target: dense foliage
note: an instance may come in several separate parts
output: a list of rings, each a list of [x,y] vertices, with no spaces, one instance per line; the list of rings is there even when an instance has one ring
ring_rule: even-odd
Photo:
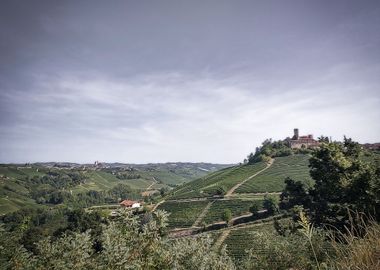
[[[284,140],[272,141],[272,139],[266,139],[260,147],[256,147],[255,153],[250,153],[244,161],[244,163],[252,164],[263,161],[268,162],[271,158],[278,157],[282,157],[297,154],[308,154],[312,152],[312,150],[307,148],[295,149],[291,148],[288,141]],[[324,140],[323,137],[318,140]]]
[[[166,226],[167,218],[165,212],[157,211],[150,220],[145,223],[128,212],[119,212],[119,216],[108,225],[104,226],[100,238],[102,248],[97,253],[93,246],[93,239],[89,231],[82,233],[66,233],[61,237],[54,240],[50,238],[43,239],[37,243],[35,253],[29,252],[22,247],[15,247],[9,255],[9,261],[2,261],[4,269],[192,269],[195,264],[198,269],[234,269],[233,263],[224,251],[219,254],[211,252],[212,242],[211,238],[184,239],[170,242],[163,238],[163,230]],[[6,241],[2,238],[2,251]]]
[[[342,228],[349,221],[348,210],[366,213],[368,215],[380,220],[380,165],[371,153],[367,152],[357,143],[345,137],[343,142],[322,143],[320,147],[313,154],[310,160],[310,173],[315,182],[314,186],[308,189],[303,183],[295,181],[291,179],[286,179],[286,186],[281,196],[282,200],[281,206],[285,208],[290,208],[296,205],[302,205],[309,210],[314,222],[318,224],[329,224]]]

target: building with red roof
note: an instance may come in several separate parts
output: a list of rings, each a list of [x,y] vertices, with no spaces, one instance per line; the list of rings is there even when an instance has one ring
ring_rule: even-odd
[[[141,207],[141,203],[137,201],[129,200],[124,200],[118,204],[121,206],[127,208],[137,208]]]

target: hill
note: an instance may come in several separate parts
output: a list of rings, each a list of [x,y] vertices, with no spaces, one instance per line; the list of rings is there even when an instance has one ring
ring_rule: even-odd
[[[207,197],[211,197],[217,195],[223,195],[237,184],[241,183],[248,178],[264,169],[261,173],[245,182],[234,191],[236,193],[251,193],[280,192],[284,186],[284,179],[287,177],[304,182],[309,186],[313,185],[309,173],[308,163],[309,155],[299,155],[272,158],[273,164],[266,169],[267,163],[263,161],[252,164],[248,164],[229,167],[197,179],[181,186],[173,190],[172,194],[168,199],[183,199]]]
[[[260,233],[261,227],[273,231],[273,221],[269,219],[267,225],[256,224],[256,221],[265,220],[268,216],[262,207],[266,194],[271,194],[272,198],[277,198],[284,187],[284,181],[287,176],[297,181],[301,181],[307,186],[312,186],[313,182],[309,173],[309,154],[298,154],[293,155],[271,158],[268,162],[262,161],[251,164],[232,166],[202,177],[178,187],[171,191],[157,208],[169,212],[169,228],[172,232],[173,237],[190,234],[203,228],[207,231],[204,235],[208,235],[215,241],[213,249],[217,249],[226,243],[228,252],[235,260],[246,257],[245,249],[252,246],[245,240],[255,238],[256,233]],[[256,205],[259,215],[251,215],[252,205]],[[226,210],[230,213],[227,224],[225,216]],[[241,223],[241,227],[237,225]]]
[[[169,190],[176,186],[228,166],[219,164],[203,163],[174,163],[152,164],[123,164],[119,163],[103,164],[96,166],[88,164],[84,165],[72,163],[39,163],[35,164],[18,165],[14,164],[0,165],[0,215],[26,207],[36,208],[40,207],[64,204],[79,204],[76,199],[79,195],[81,199],[85,198],[87,202],[82,206],[89,206],[109,202],[117,203],[118,199],[122,199],[126,196],[134,198],[138,198],[144,195],[150,195],[158,192],[162,189]],[[120,186],[124,189],[124,193],[117,190]]]

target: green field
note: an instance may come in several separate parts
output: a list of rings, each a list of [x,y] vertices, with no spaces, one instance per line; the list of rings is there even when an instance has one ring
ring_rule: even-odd
[[[73,189],[74,192],[82,192],[92,190],[100,191],[104,190],[108,190],[112,188],[116,185],[121,183],[129,186],[133,189],[140,190],[144,190],[154,182],[153,180],[148,180],[143,178],[135,179],[130,179],[120,180],[114,175],[110,173],[102,171],[88,171],[85,175],[89,178],[87,182],[78,186]]]
[[[167,201],[169,202],[165,202],[158,207],[158,209],[163,210],[170,213],[169,220],[169,228],[183,228],[192,226],[195,221],[199,215],[209,202],[203,201],[181,202],[173,202]]]
[[[218,188],[224,188],[226,191],[250,176],[265,168],[266,164],[263,162],[252,165],[243,165],[227,168],[208,175],[188,183],[174,191],[174,193],[172,196],[173,199],[185,198],[204,197],[208,197],[213,195],[217,192]]]
[[[206,224],[210,224],[222,221],[222,216],[225,210],[228,209],[232,212],[232,217],[235,217],[240,216],[245,214],[249,214],[249,209],[253,204],[254,201],[250,200],[240,200],[237,199],[233,200],[218,200],[213,203],[203,220]],[[262,200],[257,200],[261,204]]]
[[[284,178],[289,177],[296,181],[300,181],[304,182],[307,186],[311,186],[313,182],[309,174],[308,162],[309,156],[305,155],[293,155],[295,156],[277,157],[271,167],[266,170],[260,174],[248,181],[238,188],[235,192],[238,193],[254,193],[277,192],[281,192],[284,187]]]

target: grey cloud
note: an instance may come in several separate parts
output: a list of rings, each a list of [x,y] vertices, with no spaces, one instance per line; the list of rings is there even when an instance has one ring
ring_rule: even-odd
[[[266,137],[280,138],[295,126],[305,131],[339,136],[351,134],[361,141],[378,140],[380,128],[376,120],[379,116],[380,28],[380,6],[378,1],[293,1],[72,1],[3,1],[0,12],[0,161],[65,160],[90,161],[94,158],[135,162],[177,160],[199,160],[225,162],[238,161]]]

